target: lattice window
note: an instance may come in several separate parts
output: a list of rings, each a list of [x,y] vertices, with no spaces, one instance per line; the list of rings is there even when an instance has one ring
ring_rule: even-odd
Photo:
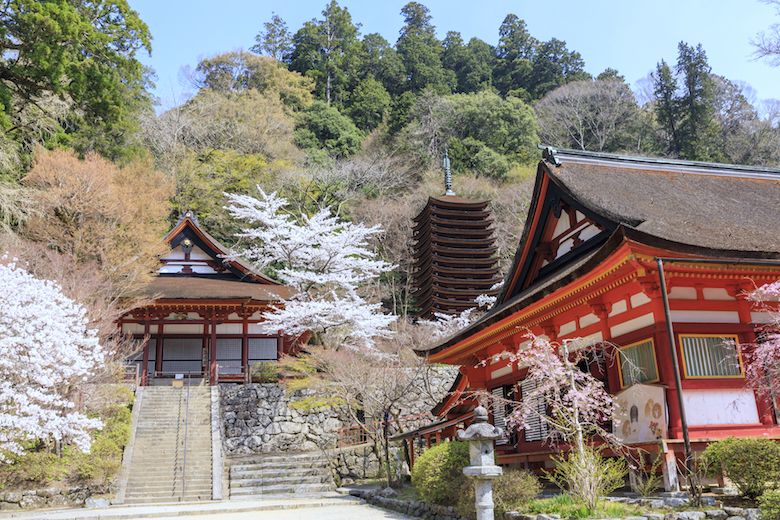
[[[216,338],[216,361],[219,366],[220,374],[228,375],[233,374],[242,374],[242,338]]]
[[[164,338],[163,343],[163,348],[162,371],[167,375],[174,373],[185,373],[190,372],[194,373],[202,371],[202,348],[203,340],[200,338]]]
[[[277,361],[277,337],[267,337],[265,338],[248,338],[248,360],[250,365],[256,362],[263,361]]]
[[[508,401],[513,399],[513,385],[506,385],[492,389],[491,392],[494,398],[492,409],[494,426],[502,429],[503,435],[501,439],[496,440],[496,445],[507,445],[510,441],[510,436],[507,431],[506,417],[512,412],[512,406]]]
[[[659,380],[653,340],[650,339],[645,341],[624,347],[619,350],[620,357],[621,379],[621,385],[624,387],[637,383],[653,382]]]
[[[737,343],[737,336],[706,336],[680,335],[680,341],[686,378],[687,377],[742,377],[742,371],[736,347]]]
[[[537,413],[530,415],[527,419],[528,426],[524,429],[526,442],[540,441],[547,438],[549,430],[548,424],[540,416],[547,416],[547,408],[545,400],[543,396],[539,395],[532,398],[531,406]],[[523,401],[530,398],[528,397],[537,387],[536,383],[528,378],[520,382],[521,393]]]

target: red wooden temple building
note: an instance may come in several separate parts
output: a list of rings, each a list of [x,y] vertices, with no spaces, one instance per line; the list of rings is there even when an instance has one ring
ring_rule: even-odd
[[[444,341],[417,350],[431,362],[463,366],[451,394],[434,410],[444,422],[419,434],[428,440],[454,437],[455,425],[462,424],[474,403],[458,403],[458,391],[481,389],[498,396],[522,400],[526,370],[501,353],[526,348],[528,331],[559,343],[578,337],[598,341],[615,356],[590,356],[585,367],[616,395],[625,419],[615,431],[627,444],[662,455],[666,489],[677,488],[676,459],[683,458],[682,417],[684,412],[693,451],[702,451],[710,441],[730,435],[779,438],[777,404],[760,398],[745,387],[744,362],[734,344],[751,344],[759,340],[760,324],[768,322],[770,316],[744,299],[745,291],[780,278],[780,170],[615,156],[605,154],[547,149],[539,166],[527,223],[510,272],[494,307],[475,323]],[[552,465],[553,450],[545,441],[544,422],[497,442],[497,462],[538,470]],[[679,359],[679,386],[675,382],[672,348]],[[502,426],[505,410],[494,410],[493,421]],[[661,291],[661,273],[668,292]],[[678,406],[678,392],[684,405]]]
[[[493,287],[502,280],[492,228],[491,214],[488,208],[489,201],[474,201],[452,195],[446,195],[436,198],[431,197],[424,208],[413,220],[414,259],[413,294],[417,318],[432,319],[434,313],[457,314],[476,306],[475,299],[482,294],[497,295],[500,289]]]
[[[263,329],[261,314],[274,304],[291,296],[291,289],[253,270],[244,261],[224,259],[231,252],[199,227],[197,217],[188,210],[164,239],[170,246],[170,252],[162,258],[158,274],[146,289],[146,295],[155,300],[151,305],[133,310],[121,319],[119,325],[122,331],[140,340],[148,336],[149,340],[129,362],[137,367],[142,385],[152,384],[153,378],[206,377],[211,385],[224,381],[243,381],[248,373],[248,366],[259,361],[275,361],[284,353],[294,351],[297,343],[286,338],[280,333],[270,334]]]

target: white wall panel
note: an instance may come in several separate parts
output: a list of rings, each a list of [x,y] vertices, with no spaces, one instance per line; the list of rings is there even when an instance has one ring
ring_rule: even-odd
[[[760,422],[757,407],[753,393],[744,389],[708,389],[704,390],[682,390],[687,420],[689,425],[695,426],[729,424],[756,424]]]

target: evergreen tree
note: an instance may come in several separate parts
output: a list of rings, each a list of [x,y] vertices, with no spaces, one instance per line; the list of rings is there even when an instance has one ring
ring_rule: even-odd
[[[531,65],[538,42],[527,30],[525,22],[513,14],[508,14],[499,28],[499,44],[496,50],[497,58],[497,63],[493,74],[494,84],[502,95],[511,95],[529,101],[530,97],[526,88],[530,81]]]
[[[398,53],[402,61],[407,79],[406,85],[404,89],[417,94],[428,88],[440,93],[450,93],[454,78],[454,74],[444,69],[441,60],[441,55],[444,50],[442,44],[435,36],[435,27],[430,23],[431,17],[427,8],[416,2],[409,2],[401,11],[405,21],[405,25],[400,32],[400,37],[396,45]]]
[[[345,112],[352,120],[359,129],[366,131],[372,130],[379,126],[383,121],[389,110],[391,103],[391,98],[385,87],[370,75],[358,84],[352,93],[350,99],[350,104]]]
[[[453,90],[458,93],[466,93],[475,92],[492,86],[493,69],[496,63],[495,49],[483,41],[477,38],[472,38],[467,45],[464,45],[459,32],[449,31],[444,41],[444,51],[442,55],[443,66],[454,73],[456,79]]]
[[[317,97],[324,100],[329,105],[333,102],[340,106],[347,99],[351,80],[355,75],[360,51],[359,32],[359,25],[354,25],[347,9],[339,7],[336,1],[332,0],[322,12],[323,20],[309,20],[293,37],[294,48],[290,56],[290,69],[315,79]]]
[[[579,53],[567,49],[565,41],[552,38],[551,40],[538,45],[534,54],[531,73],[530,84],[526,88],[534,99],[539,99],[547,93],[564,84],[575,81],[590,79],[590,75],[584,71],[584,62]]]
[[[363,37],[359,58],[358,77],[362,80],[372,77],[382,84],[385,90],[393,96],[398,95],[402,92],[406,80],[402,62],[395,49],[378,33],[372,33]]]
[[[677,72],[682,81],[682,95],[680,101],[683,118],[680,125],[681,147],[681,153],[683,157],[695,160],[718,160],[719,153],[716,148],[717,128],[714,117],[715,109],[714,85],[710,76],[711,68],[708,64],[706,54],[700,43],[695,49],[682,42],[678,45],[679,51],[677,66]]]
[[[277,15],[273,13],[271,21],[264,24],[265,30],[260,32],[255,38],[257,43],[249,49],[255,53],[269,56],[281,63],[287,57],[292,49],[292,35],[288,29],[287,24]]]
[[[714,84],[710,76],[711,69],[707,62],[706,54],[700,44],[695,48],[680,41],[678,60],[674,71],[662,60],[658,65],[653,78],[657,119],[664,133],[668,155],[690,160],[717,161],[721,155],[717,148],[718,126],[715,119],[715,97]]]

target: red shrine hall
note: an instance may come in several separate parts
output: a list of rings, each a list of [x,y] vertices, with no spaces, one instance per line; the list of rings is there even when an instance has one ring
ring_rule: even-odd
[[[682,416],[684,412],[693,451],[702,451],[709,442],[731,435],[780,438],[777,405],[745,388],[745,362],[736,346],[759,342],[761,325],[770,321],[770,314],[745,300],[745,292],[780,278],[780,170],[702,163],[611,156],[607,154],[547,149],[538,167],[535,187],[524,231],[510,271],[495,306],[478,321],[448,339],[417,350],[431,362],[463,366],[450,395],[433,410],[443,422],[415,433],[428,441],[454,437],[456,426],[465,424],[476,403],[459,401],[459,392],[484,389],[494,395],[517,400],[532,390],[524,380],[527,370],[505,354],[528,347],[528,331],[558,344],[579,337],[602,343],[605,355],[590,355],[582,367],[604,382],[608,391],[616,396],[622,419],[614,433],[628,445],[661,457],[666,490],[679,488],[675,461],[684,458]],[[556,451],[546,443],[546,425],[542,422],[497,441],[497,462],[539,471],[552,466]],[[510,409],[499,406],[491,412],[494,423],[501,427]],[[676,382],[672,348],[679,359],[679,386]],[[405,436],[413,448],[414,434]]]
[[[119,323],[121,330],[139,340],[148,337],[141,350],[127,362],[135,367],[142,385],[188,376],[208,379],[209,383],[246,381],[250,377],[248,367],[259,361],[275,361],[284,353],[294,352],[308,337],[293,341],[280,333],[270,334],[262,326],[262,313],[292,295],[292,289],[254,271],[243,261],[223,258],[231,252],[199,227],[197,217],[188,210],[164,239],[170,246],[170,252],[162,258],[158,274],[146,289],[146,296],[155,300],[152,304],[134,310],[124,316]]]

